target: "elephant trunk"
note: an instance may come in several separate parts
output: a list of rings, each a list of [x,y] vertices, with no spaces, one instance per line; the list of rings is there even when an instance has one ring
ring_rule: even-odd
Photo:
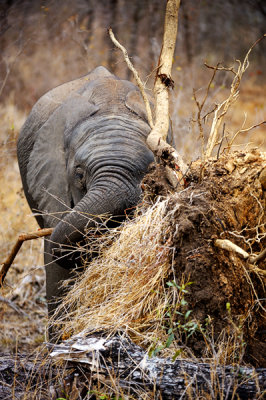
[[[140,198],[141,192],[140,186],[137,182],[121,181],[121,179],[114,177],[109,177],[109,182],[103,181],[96,183],[70,212],[58,223],[53,232],[50,239],[50,251],[59,264],[62,262],[62,266],[69,268],[73,268],[76,262],[80,257],[80,253],[77,249],[76,244],[84,239],[84,235],[87,229],[95,226],[103,220],[103,218],[110,216],[123,217],[125,214],[125,210],[131,208],[137,204]]]

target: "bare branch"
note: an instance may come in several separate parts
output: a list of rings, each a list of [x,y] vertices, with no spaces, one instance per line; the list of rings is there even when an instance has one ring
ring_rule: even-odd
[[[167,171],[171,183],[175,188],[181,181],[184,185],[184,176],[187,170],[187,166],[184,162],[182,158],[175,149],[166,142],[166,139],[169,127],[169,88],[173,88],[173,81],[171,77],[171,72],[178,26],[178,13],[180,4],[180,0],[167,0],[163,41],[158,66],[154,88],[155,104],[155,124],[148,137],[147,138],[147,144],[154,153],[162,159],[164,163],[170,167]]]
[[[210,91],[211,85],[215,77],[219,64],[217,64],[217,66],[212,68],[214,69],[214,70],[211,78],[208,84],[204,98],[202,102],[200,104],[198,100],[197,101],[196,91],[197,90],[193,89],[193,96],[196,103],[198,109],[197,120],[198,125],[200,133],[200,136],[202,144],[202,160],[204,160],[204,150],[205,146],[204,139],[204,134],[202,124],[202,120],[204,120],[208,115],[209,114],[213,112],[217,109],[217,104],[215,107],[212,111],[208,113],[203,117],[201,117],[201,114],[206,101]]]
[[[108,31],[110,37],[115,46],[119,48],[122,52],[124,56],[125,61],[128,67],[132,72],[139,88],[145,104],[147,115],[148,121],[151,128],[153,128],[154,125],[152,117],[152,114],[149,101],[147,95],[145,91],[144,85],[138,73],[131,62],[129,58],[128,53],[124,46],[121,45],[115,37],[115,36],[111,28],[109,28]]]
[[[154,88],[154,92],[156,103],[155,109],[156,123],[155,121],[156,131],[158,130],[160,137],[165,141],[167,136],[169,125],[169,87],[173,88],[173,81],[171,77],[171,73],[174,53],[177,34],[178,22],[178,13],[180,5],[180,0],[167,0],[164,27],[164,32],[161,52],[158,63],[158,67],[156,77]],[[155,132],[150,132],[150,138],[154,133]]]
[[[219,64],[218,65],[214,67],[209,65],[205,62],[204,64],[207,68],[215,70],[231,72],[235,75],[236,75],[236,72],[233,67],[234,66],[230,67],[226,67],[222,66],[220,67],[218,66]]]
[[[235,75],[231,85],[231,89],[228,98],[218,105],[214,113],[214,117],[212,123],[211,129],[208,140],[205,153],[205,158],[209,158],[211,155],[214,148],[218,142],[219,133],[219,129],[225,115],[230,107],[234,104],[238,97],[239,93],[239,88],[242,77],[244,73],[247,69],[249,65],[249,61],[248,59],[249,55],[252,50],[266,35],[264,35],[253,44],[248,51],[242,63],[238,60],[235,60],[239,63],[237,71],[234,71],[233,68],[217,67],[216,69],[231,71]],[[205,64],[208,67],[213,69],[215,67],[211,67]],[[234,137],[239,133],[238,131]]]
[[[259,123],[244,129],[240,129],[235,133],[233,137],[230,141],[228,145],[229,149],[231,147],[234,141],[238,135],[238,134],[248,132],[251,130],[256,128],[264,124],[266,124],[266,121],[263,121]]]
[[[37,231],[26,234],[20,234],[18,238],[9,255],[2,265],[2,267],[0,273],[0,287],[2,287],[6,275],[15,258],[21,247],[24,241],[35,239],[42,237],[51,235],[53,228],[48,228],[44,229],[41,229]]]

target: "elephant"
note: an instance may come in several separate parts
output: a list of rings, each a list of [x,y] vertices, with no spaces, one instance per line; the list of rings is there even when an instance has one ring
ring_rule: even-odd
[[[144,104],[138,88],[133,83],[118,78],[101,65],[85,76],[61,85],[42,96],[33,107],[20,132],[17,145],[18,162],[24,191],[29,205],[35,214],[38,223],[41,228],[50,227],[54,228],[50,237],[45,239],[44,256],[47,289],[48,315],[53,315],[65,292],[61,287],[61,282],[71,277],[74,268],[80,266],[80,252],[69,251],[83,240],[84,234],[100,220],[99,216],[104,215],[114,216],[118,224],[125,215],[125,210],[130,209],[138,204],[142,193],[140,183],[154,157],[146,143],[146,139],[150,131]]]

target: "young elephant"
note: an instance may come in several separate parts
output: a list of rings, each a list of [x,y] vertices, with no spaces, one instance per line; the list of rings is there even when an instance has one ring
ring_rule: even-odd
[[[86,230],[95,224],[98,215],[124,216],[124,210],[129,209],[137,204],[141,196],[140,182],[153,158],[153,153],[147,148],[146,138],[150,131],[145,112],[145,108],[137,87],[128,81],[121,80],[102,67],[98,67],[86,76],[62,85],[48,92],[34,106],[20,133],[17,148],[19,165],[25,194],[31,209],[40,214],[35,217],[41,227],[55,227],[51,237],[45,241],[45,254],[47,294],[49,316],[52,315],[59,301],[55,299],[63,295],[59,282],[71,277],[71,270],[80,262],[67,249],[81,241]]]

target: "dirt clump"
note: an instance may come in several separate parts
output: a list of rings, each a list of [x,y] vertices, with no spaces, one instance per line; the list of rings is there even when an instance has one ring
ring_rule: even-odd
[[[174,246],[174,274],[177,280],[191,281],[186,298],[188,310],[192,310],[193,316],[202,330],[208,329],[209,323],[212,327],[212,335],[214,343],[221,338],[221,332],[232,347],[236,346],[234,332],[238,332],[238,347],[242,346],[245,360],[256,366],[266,366],[265,279],[262,270],[265,266],[265,259],[258,263],[259,270],[235,253],[215,247],[215,239],[228,239],[251,254],[258,254],[265,248],[266,242],[265,209],[265,187],[263,178],[266,170],[266,160],[264,155],[255,150],[248,153],[238,152],[208,161],[204,165],[198,162],[192,164],[187,177],[188,187],[173,195],[169,201],[167,212],[171,229],[165,239]],[[206,336],[196,333],[189,338],[187,342],[197,356],[207,356]],[[150,194],[154,186],[153,196],[162,195],[169,189],[163,184],[164,180],[156,181],[154,169],[144,180]],[[233,356],[235,348],[233,348],[231,362],[236,361]]]

